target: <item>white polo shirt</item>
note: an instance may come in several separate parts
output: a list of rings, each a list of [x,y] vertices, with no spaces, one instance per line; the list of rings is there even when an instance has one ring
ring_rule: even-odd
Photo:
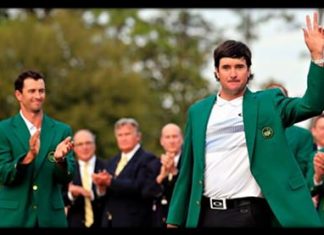
[[[246,143],[243,120],[242,109],[243,96],[229,101],[225,100],[218,96],[217,101],[214,105],[207,125],[206,142],[205,148],[206,152],[205,161],[205,182],[204,195],[208,197],[223,198],[260,197],[262,196],[260,188],[251,173],[249,160]]]

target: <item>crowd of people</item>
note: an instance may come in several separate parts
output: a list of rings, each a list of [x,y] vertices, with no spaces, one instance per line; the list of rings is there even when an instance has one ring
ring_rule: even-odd
[[[198,101],[188,109],[187,119],[183,134],[180,126],[174,123],[167,123],[161,128],[160,145],[164,152],[159,156],[145,149],[141,141],[142,136],[138,121],[131,117],[123,117],[115,122],[114,133],[118,150],[112,158],[105,160],[96,154],[96,135],[88,129],[72,130],[69,125],[47,116],[43,110],[46,95],[45,78],[41,73],[31,70],[22,72],[14,82],[15,96],[19,104],[19,113],[0,122],[0,218],[0,227],[63,227],[92,228],[149,227],[169,228],[186,227],[324,227],[324,97],[321,92],[324,88],[324,28],[318,24],[318,15],[315,11],[313,18],[306,16],[306,26],[303,30],[305,43],[310,53],[311,60],[305,93],[302,97],[289,97],[285,87],[277,83],[269,84],[264,90],[253,92],[248,87],[248,83],[253,78],[251,50],[241,41],[227,40],[219,44],[214,51],[215,78],[220,84],[220,89],[217,93]],[[298,127],[294,124],[310,118],[312,123],[310,130]]]

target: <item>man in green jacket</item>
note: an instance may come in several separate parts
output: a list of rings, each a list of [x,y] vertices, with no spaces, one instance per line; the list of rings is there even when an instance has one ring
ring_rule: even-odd
[[[45,100],[45,85],[44,76],[38,72],[29,70],[24,72],[19,75],[15,82],[15,94],[20,106],[20,112],[16,115],[0,122],[0,227],[67,227],[67,222],[64,210],[64,205],[61,190],[61,186],[69,182],[72,178],[74,170],[74,159],[71,151],[73,144],[71,139],[72,131],[69,126],[61,122],[55,120],[44,114],[42,107]]]
[[[314,13],[312,24],[310,17],[306,16],[306,27],[304,31],[304,38],[312,59],[308,76],[308,85],[303,98],[293,98],[287,97],[278,89],[272,89],[256,92],[249,91],[247,84],[252,75],[251,70],[251,53],[248,47],[243,43],[232,40],[226,41],[214,50],[215,76],[221,86],[219,93],[203,99],[190,107],[185,132],[185,138],[181,158],[180,172],[171,201],[167,221],[168,227],[184,226],[189,227],[271,227],[274,218],[277,224],[286,227],[320,227],[321,223],[314,206],[306,182],[298,165],[288,145],[285,134],[285,128],[295,123],[320,114],[324,108],[324,97],[322,93],[324,89],[324,31],[318,24],[318,14]]]
[[[319,216],[324,226],[324,186],[323,182],[324,170],[324,113],[312,118],[311,129],[316,149],[310,154],[309,163],[308,180],[310,182],[312,194],[316,205]]]

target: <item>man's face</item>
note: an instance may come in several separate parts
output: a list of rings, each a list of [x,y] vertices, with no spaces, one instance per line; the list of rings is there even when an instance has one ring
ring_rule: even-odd
[[[41,79],[35,80],[31,78],[27,78],[24,82],[24,85],[21,92],[17,90],[15,91],[15,95],[20,104],[20,107],[23,111],[33,113],[37,113],[41,111],[42,110],[43,102],[44,104],[46,94],[45,93],[45,83],[43,79]]]
[[[161,146],[164,148],[165,152],[174,153],[175,155],[179,153],[181,151],[181,147],[183,142],[183,140],[180,129],[178,127],[171,125],[167,126],[162,130],[160,141]]]
[[[89,132],[85,131],[81,131],[77,133],[76,133],[73,139],[74,143],[74,151],[78,159],[79,159],[83,161],[89,161],[95,153],[96,149],[96,147],[95,142],[93,137]]]
[[[311,131],[314,138],[316,144],[322,146],[324,146],[324,118],[319,118],[317,121],[315,126],[311,128]]]
[[[140,133],[139,134],[136,130],[136,128],[129,124],[128,124],[121,126],[115,130],[115,135],[117,142],[118,148],[123,152],[127,153],[131,151],[140,141],[141,138]]]
[[[220,94],[222,98],[229,100],[243,95],[250,75],[250,70],[247,66],[246,62],[244,58],[235,58],[225,57],[220,59],[219,67],[216,69],[215,74],[219,79],[221,86],[221,90]]]

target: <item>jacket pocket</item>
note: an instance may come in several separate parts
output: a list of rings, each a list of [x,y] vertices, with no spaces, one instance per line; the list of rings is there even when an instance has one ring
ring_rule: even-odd
[[[296,190],[301,187],[305,186],[305,182],[303,178],[300,176],[293,176],[295,177],[291,177],[289,180],[289,185],[292,190]]]

